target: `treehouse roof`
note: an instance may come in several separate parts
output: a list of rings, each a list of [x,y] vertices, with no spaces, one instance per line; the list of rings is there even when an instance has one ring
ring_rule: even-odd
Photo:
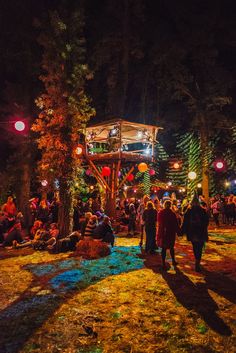
[[[92,141],[95,142],[106,143],[108,138],[109,132],[113,129],[118,129],[120,133],[120,137],[123,144],[128,144],[140,142],[147,142],[147,136],[150,142],[154,140],[157,132],[163,128],[153,125],[144,124],[133,122],[128,121],[121,119],[114,119],[91,125],[86,128],[86,137],[92,136]],[[143,135],[138,136],[138,132],[143,132]]]

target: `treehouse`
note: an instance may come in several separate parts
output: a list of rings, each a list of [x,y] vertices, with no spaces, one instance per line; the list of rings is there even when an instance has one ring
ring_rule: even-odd
[[[154,149],[158,131],[162,128],[155,126],[131,122],[119,119],[116,119],[92,125],[86,128],[85,141],[85,156],[86,160],[97,179],[106,192],[106,211],[110,216],[114,216],[115,212],[116,198],[118,192],[124,185],[127,180],[131,180],[134,177],[132,173],[136,166],[140,166],[139,170],[143,165],[143,170],[147,168],[147,164],[154,161]]]

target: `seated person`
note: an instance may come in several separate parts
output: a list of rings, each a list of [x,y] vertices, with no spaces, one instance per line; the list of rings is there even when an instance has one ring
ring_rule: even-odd
[[[98,220],[98,224],[99,224],[103,221],[104,215],[102,212],[98,211],[94,214],[96,214]]]
[[[42,222],[40,220],[36,220],[33,225],[31,229],[30,230],[30,238],[33,239],[38,229],[42,228]]]
[[[92,214],[91,212],[86,212],[85,215],[85,220],[83,222],[82,221],[80,226],[81,232],[81,234],[82,238],[83,238],[85,234],[85,230],[89,220],[91,218]]]
[[[95,229],[96,228],[98,223],[97,221],[97,217],[96,215],[92,215],[89,220],[85,229],[84,238],[85,239],[93,239],[93,233]]]
[[[104,216],[103,220],[95,229],[93,233],[93,239],[100,240],[104,242],[110,243],[113,248],[114,244],[114,237],[113,230],[111,226],[110,220],[108,216]]]
[[[34,239],[24,243],[20,244],[16,241],[18,240],[14,241],[13,245],[15,248],[32,247],[37,250],[40,250],[51,249],[55,246],[57,238],[59,234],[59,230],[56,224],[57,223],[52,223],[50,226],[49,230],[45,229],[45,225],[44,227],[41,222],[39,227],[36,232],[34,236]]]
[[[21,224],[19,221],[18,221],[13,224],[13,225],[8,231],[8,232],[4,234],[4,238],[3,245],[4,247],[8,246],[12,246],[14,241],[17,241],[17,243],[21,243],[23,240]]]

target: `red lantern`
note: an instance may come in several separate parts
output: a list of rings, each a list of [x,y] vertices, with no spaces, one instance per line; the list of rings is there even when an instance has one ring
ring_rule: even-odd
[[[110,167],[103,167],[102,170],[102,176],[103,176],[107,177],[110,176],[111,172],[111,171]]]
[[[149,172],[150,177],[151,176],[155,175],[155,170],[154,169],[150,169]]]
[[[86,173],[87,176],[90,176],[92,173],[93,172],[89,169],[87,169],[85,173]]]
[[[128,181],[133,181],[134,179],[134,175],[133,174],[129,174],[129,176],[127,178]]]

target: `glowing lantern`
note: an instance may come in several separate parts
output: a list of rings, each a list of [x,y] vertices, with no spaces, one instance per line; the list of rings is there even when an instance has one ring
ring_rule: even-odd
[[[177,162],[176,161],[173,165],[173,168],[177,170],[178,169],[180,168],[180,164]]]
[[[154,169],[150,169],[149,172],[150,177],[151,176],[155,175],[155,170]]]
[[[87,169],[85,173],[88,177],[89,176],[92,174],[92,171],[89,169]]]
[[[147,171],[148,167],[146,163],[140,163],[138,166],[138,170],[143,173]]]
[[[14,125],[15,129],[20,132],[24,131],[25,129],[25,123],[22,121],[16,121]]]
[[[78,156],[82,154],[83,152],[83,146],[82,145],[78,145],[75,150],[75,152]]]
[[[108,175],[109,177],[111,173],[111,169],[108,167],[103,167],[102,170],[102,176],[108,177]]]
[[[122,174],[120,170],[118,173],[118,177],[120,178]]]
[[[129,174],[129,176],[127,178],[128,181],[133,181],[134,179],[134,175],[133,174]]]
[[[199,183],[197,185],[198,188],[201,188],[203,186],[201,185],[203,184]]]
[[[46,180],[42,180],[41,183],[42,186],[45,187],[48,185],[48,181]]]
[[[225,165],[221,162],[217,162],[216,165],[217,169],[222,169],[224,166]]]
[[[188,173],[188,178],[191,180],[195,180],[197,176],[197,174],[193,171],[192,171]]]

